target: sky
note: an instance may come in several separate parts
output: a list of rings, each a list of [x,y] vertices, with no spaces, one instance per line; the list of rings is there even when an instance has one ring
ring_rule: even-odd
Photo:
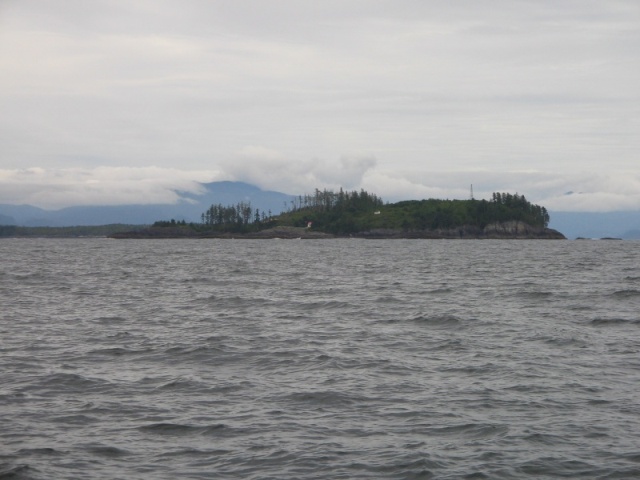
[[[176,189],[198,192],[203,182],[227,180],[250,182],[264,189],[293,194],[310,193],[316,188],[366,189],[388,201],[428,198],[470,198],[489,198],[494,191],[519,193],[553,211],[640,210],[640,1],[631,0],[291,0],[0,0],[0,203],[27,204],[53,209],[74,205],[146,203],[170,203],[177,200]]]

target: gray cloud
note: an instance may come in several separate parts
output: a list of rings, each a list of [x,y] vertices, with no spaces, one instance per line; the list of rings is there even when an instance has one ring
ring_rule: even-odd
[[[345,156],[336,161],[329,161],[316,158],[311,158],[304,160],[293,160],[280,152],[262,147],[253,146],[245,148],[230,161],[220,163],[224,172],[230,178],[255,184],[267,189],[282,191],[286,193],[300,193],[311,192],[316,188],[355,188],[361,185],[364,177],[376,164],[376,159],[370,156],[362,155]]]
[[[517,2],[506,0],[446,2],[329,0],[322,2],[198,1],[80,1],[55,2],[7,0],[0,7],[0,167],[8,171],[41,168],[48,172],[122,167],[180,169],[185,179],[195,172],[215,172],[285,191],[342,185],[348,188],[378,184],[392,194],[394,187],[436,196],[465,190],[467,172],[539,172],[513,176],[508,185],[522,194],[539,187],[529,181],[538,174],[546,183],[584,184],[586,177],[597,179],[590,192],[603,195],[599,205],[640,208],[633,190],[621,191],[615,179],[637,173],[640,107],[640,62],[636,52],[640,39],[640,6],[634,0],[572,2]],[[591,203],[576,195],[572,200],[551,190],[545,198],[568,208],[584,208]],[[82,200],[70,176],[68,190],[56,184],[58,203]],[[17,201],[26,183],[2,192],[7,201]],[[432,182],[438,171],[452,183]]]
[[[74,205],[98,205],[175,203],[179,198],[176,190],[197,193],[203,188],[194,178],[198,178],[202,181],[216,180],[221,172],[211,171],[186,171],[174,169],[153,167],[134,168],[126,167],[97,167],[90,169],[83,168],[53,169],[33,168],[10,170],[0,170],[0,203],[28,204],[47,209],[56,209]]]

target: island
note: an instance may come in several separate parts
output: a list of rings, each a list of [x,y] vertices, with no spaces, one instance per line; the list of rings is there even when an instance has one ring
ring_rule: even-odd
[[[131,238],[145,239],[177,238],[312,239],[343,238],[390,239],[566,239],[563,234],[547,227],[550,219],[546,208],[529,202],[524,195],[494,192],[490,200],[453,200],[431,199],[384,203],[380,197],[362,190],[347,192],[315,189],[315,193],[294,198],[283,212],[276,215],[253,208],[249,202],[239,202],[234,205],[213,205],[202,214],[200,223],[171,220],[158,221],[149,227],[114,233],[109,237],[118,239]]]

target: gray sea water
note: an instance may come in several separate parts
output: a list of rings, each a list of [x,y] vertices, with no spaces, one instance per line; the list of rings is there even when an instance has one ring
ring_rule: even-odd
[[[640,243],[623,241],[287,240],[205,240],[7,239],[0,241],[0,479],[375,479],[640,478]]]

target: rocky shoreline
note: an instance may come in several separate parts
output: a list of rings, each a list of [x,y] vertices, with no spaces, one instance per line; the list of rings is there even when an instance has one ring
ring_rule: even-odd
[[[464,226],[448,229],[409,231],[389,229],[375,229],[345,236],[335,235],[300,227],[278,227],[254,232],[242,233],[236,233],[226,232],[222,233],[202,232],[186,227],[153,227],[126,232],[114,233],[108,237],[118,239],[167,239],[186,238],[201,239],[208,238],[231,239],[322,239],[345,238],[382,239],[538,239],[561,240],[566,238],[563,234],[555,230],[546,228],[536,228],[522,222],[512,221],[491,224],[482,229],[471,226]]]

